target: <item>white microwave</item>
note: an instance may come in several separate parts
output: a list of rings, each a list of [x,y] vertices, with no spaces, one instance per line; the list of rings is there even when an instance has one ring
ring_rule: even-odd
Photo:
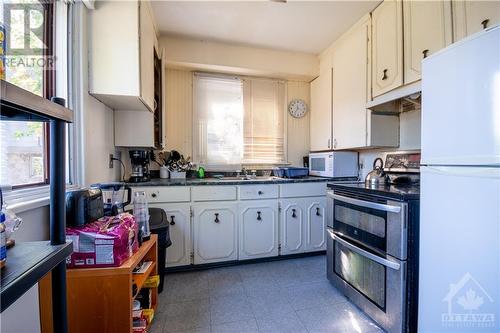
[[[326,152],[309,153],[309,175],[314,176],[333,178],[344,177],[358,177],[358,152],[338,151],[330,151]]]

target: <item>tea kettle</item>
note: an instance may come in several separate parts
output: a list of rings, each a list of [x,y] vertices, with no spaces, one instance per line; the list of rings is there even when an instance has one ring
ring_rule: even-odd
[[[368,185],[373,186],[382,185],[386,183],[387,181],[387,176],[384,171],[383,168],[383,160],[380,158],[376,158],[374,161],[373,166],[373,170],[369,173],[368,174],[365,179],[365,184]]]

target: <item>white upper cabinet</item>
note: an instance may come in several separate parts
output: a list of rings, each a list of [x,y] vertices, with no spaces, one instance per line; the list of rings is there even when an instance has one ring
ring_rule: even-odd
[[[452,1],[453,13],[454,41],[457,41],[465,37],[480,31],[483,29],[499,24],[500,20],[500,1],[496,0],[490,1],[464,1],[457,0]]]
[[[316,79],[311,82],[311,89],[310,132],[310,150],[312,151],[329,150],[333,148],[332,139],[332,70],[330,57],[326,56],[327,59],[322,59],[320,62],[320,74]]]
[[[375,97],[387,92],[400,86],[403,84],[403,55],[402,0],[384,0],[372,13],[372,95]]]
[[[333,57],[333,103],[334,149],[350,149],[354,148],[365,147],[367,143],[367,123],[366,119],[367,115],[366,104],[368,100],[369,82],[368,78],[369,70],[368,65],[369,47],[370,25],[370,18],[368,14],[352,29],[338,41],[335,45]]]
[[[156,35],[149,2],[145,1],[97,1],[96,9],[89,12],[89,39],[90,43],[89,72],[89,92],[103,103],[116,110],[154,111],[154,46],[156,42]]]
[[[161,60],[161,55],[158,57],[155,54],[156,34],[154,26],[154,19],[152,15],[152,10],[149,3],[140,1],[139,4],[140,15],[139,20],[140,32],[139,36],[140,52],[140,81],[141,97],[150,110],[154,110],[156,107],[154,96],[154,63],[156,58],[160,58]]]
[[[240,224],[239,233],[239,260],[277,256],[278,254],[278,200],[254,200],[239,204],[239,220]]]
[[[403,2],[404,42],[404,85],[418,80],[421,78],[421,60],[452,43],[451,1],[426,1],[412,0]]]

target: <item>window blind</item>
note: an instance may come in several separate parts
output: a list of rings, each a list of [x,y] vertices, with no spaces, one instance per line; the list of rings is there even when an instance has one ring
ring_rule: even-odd
[[[213,76],[196,73],[194,77],[194,126],[193,130],[194,138],[194,161],[205,166],[219,166],[239,168],[243,154],[243,102],[242,83],[239,78]]]
[[[275,80],[252,78],[244,78],[243,84],[244,116],[243,129],[243,164],[278,164],[286,162],[284,120],[285,122],[285,104],[286,94],[284,82]]]
[[[286,87],[284,82],[270,79],[252,78],[241,78],[200,73],[194,73],[193,153],[194,161],[208,168],[221,170],[228,169],[233,170],[241,168],[242,164],[258,165],[263,164],[281,164],[286,162],[285,125]]]

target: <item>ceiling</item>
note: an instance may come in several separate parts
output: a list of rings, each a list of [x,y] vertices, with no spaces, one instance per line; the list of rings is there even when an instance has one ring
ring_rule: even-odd
[[[364,1],[290,1],[286,2],[258,1],[153,1],[152,5],[156,20],[161,34],[176,35],[200,39],[277,49],[318,54],[326,48],[344,32],[365,14],[374,9],[381,1],[376,0]]]

